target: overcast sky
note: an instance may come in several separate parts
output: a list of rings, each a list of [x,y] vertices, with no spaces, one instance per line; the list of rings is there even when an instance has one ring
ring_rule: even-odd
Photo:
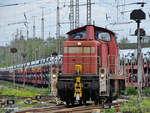
[[[29,36],[32,37],[33,35],[32,29],[33,23],[33,16],[36,16],[35,21],[36,19],[36,36],[39,37],[41,36],[41,18],[42,12],[41,7],[46,7],[44,8],[45,30],[45,39],[50,35],[50,36],[55,37],[56,31],[56,0],[0,0],[0,6],[11,4],[19,3],[20,5],[4,7],[0,7],[0,45],[4,45],[14,38],[15,35],[17,30],[16,29],[21,30],[25,37],[26,35],[26,29],[24,25],[25,24],[17,24],[9,26],[7,25],[9,24],[22,21],[25,21],[24,15],[24,11],[27,17],[29,29]],[[117,23],[130,22],[130,12],[124,13],[125,14],[119,13],[123,11],[128,11],[141,8],[140,5],[127,5],[124,7],[120,6],[117,11],[116,5],[118,4],[121,5],[125,3],[126,4],[137,2],[144,2],[148,3],[144,6],[143,10],[146,14],[146,20],[142,21],[141,26],[141,27],[145,29],[147,35],[150,35],[150,19],[148,15],[148,14],[150,7],[150,0],[131,0],[119,0],[92,0],[93,3],[92,8],[92,21],[95,21],[95,25],[102,27],[106,27],[112,30],[118,34],[118,40],[119,40],[124,37],[128,37],[131,42],[136,41],[136,37],[130,37],[130,34],[133,34],[136,28],[136,23],[134,22],[130,24],[118,24],[120,25],[112,24],[110,23]],[[69,0],[60,0],[60,16],[60,21],[61,23],[65,22],[69,22],[69,7],[64,7],[64,5],[69,5]],[[80,10],[80,26],[86,25],[86,7],[81,5]],[[62,24],[61,27],[61,35],[65,35],[66,32],[68,32],[70,27],[69,24]],[[80,0],[80,4],[85,4],[87,0]],[[106,19],[106,14],[110,17],[107,21]]]

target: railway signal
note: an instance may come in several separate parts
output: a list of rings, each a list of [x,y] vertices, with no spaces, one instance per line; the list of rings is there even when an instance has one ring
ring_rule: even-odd
[[[14,54],[15,52],[16,54],[17,50],[16,48],[12,48],[11,47],[10,52]]]
[[[142,19],[143,21],[146,17],[145,13],[140,9],[138,10],[133,10],[130,15],[130,18],[131,20],[135,20],[137,24],[137,38],[138,48],[137,47],[138,55],[137,57],[139,58],[137,58],[138,60],[138,102],[140,103],[141,102],[141,98],[142,94],[141,96],[142,88],[142,60],[141,47],[141,31],[143,30],[140,30],[140,23]],[[145,33],[142,34],[143,36],[144,34]],[[135,33],[136,35],[136,32]]]
[[[145,34],[146,34],[144,29],[140,28],[139,32],[140,30],[140,36],[145,36]],[[136,29],[135,34],[135,36],[138,36],[138,29]]]
[[[51,68],[50,66],[51,70],[51,76],[50,80],[51,88],[51,92],[52,96],[57,96],[57,91],[56,87],[58,74],[58,70],[59,66],[57,65],[55,61],[56,61],[57,53],[55,52],[53,52],[51,56],[54,58],[52,63],[51,64]]]
[[[24,77],[23,84],[24,89],[25,87],[25,65],[23,65],[23,79]],[[27,55],[27,53],[23,52],[22,51],[21,55],[23,58],[23,63],[27,61],[25,61],[26,59],[25,58]]]
[[[13,69],[14,69],[14,65],[15,61],[14,63],[15,56],[14,55],[17,51],[17,48],[10,48],[10,52],[13,53]],[[13,77],[14,87],[15,89],[15,71],[13,71]]]

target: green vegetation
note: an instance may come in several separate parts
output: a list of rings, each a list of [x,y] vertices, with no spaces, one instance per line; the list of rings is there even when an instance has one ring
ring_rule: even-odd
[[[1,94],[2,95],[11,95],[16,96],[29,97],[33,97],[37,95],[39,94],[33,91],[33,92],[27,90],[21,89],[19,89],[19,90],[5,87],[2,88],[0,88]]]
[[[136,49],[137,47],[137,43],[122,43],[124,44],[120,43],[119,44],[119,48],[122,49]],[[142,46],[144,48],[150,47],[150,43],[149,45],[150,42],[146,43],[143,43]]]
[[[149,113],[150,111],[150,98],[145,98],[142,102],[141,106],[141,110],[143,113],[147,113],[145,112]]]
[[[147,87],[143,89],[142,92],[143,96],[150,96],[150,88],[148,87]]]
[[[58,47],[58,42],[55,38],[51,37],[50,37],[45,40],[44,40],[37,38],[30,38],[27,40],[26,41],[25,37],[21,36],[19,39],[19,37],[11,42],[9,45],[1,46],[0,49],[0,67],[4,67],[13,65],[13,59],[16,59],[15,60],[15,65],[20,64],[27,62],[29,62],[43,58],[46,58],[51,56],[52,52],[58,52],[58,50],[56,50],[56,47]],[[10,48],[15,48],[17,49],[17,53],[14,54],[14,58],[13,58],[13,54],[10,52]],[[65,37],[60,37],[60,45],[62,45],[63,41],[67,40],[66,39]],[[25,56],[24,58],[22,57]]]
[[[139,107],[137,103],[137,97],[136,96],[132,96],[130,100],[126,102],[120,107],[120,111],[123,113],[124,112],[139,113],[140,111]]]
[[[135,87],[131,86],[127,86],[125,90],[125,95],[136,95],[137,93],[137,89]]]
[[[132,86],[127,86],[124,92],[125,95],[137,95],[137,88]],[[142,89],[142,95],[145,96],[150,96],[150,88],[148,87],[146,87]]]
[[[137,43],[130,43],[130,42],[127,37],[125,37],[121,39],[119,43],[119,48],[122,49],[136,49],[137,47]],[[142,47],[145,48],[146,47],[150,47],[149,42],[150,44],[150,38],[149,40],[146,44],[145,41],[143,44],[142,42]]]
[[[30,98],[36,99],[35,98],[35,96],[42,95],[40,96],[49,95],[50,93],[49,88],[40,88],[28,85],[26,85],[24,89],[22,86],[24,85],[20,84],[16,84],[16,86],[15,84],[16,88],[13,88],[13,84],[12,82],[4,81],[0,81],[4,83],[0,85],[0,96],[5,96],[2,98],[6,100],[4,101],[9,100],[15,100],[15,105],[16,105],[20,108],[18,109],[22,108],[27,107],[29,108],[34,107],[41,105],[41,102],[39,101],[32,102],[31,104],[26,104],[24,103],[25,99],[29,97]],[[0,109],[0,113],[4,113],[5,109]]]
[[[14,89],[12,85],[13,85],[12,82],[6,82],[5,80],[5,84],[7,84],[7,85],[0,87],[0,93],[1,97],[3,95],[11,95],[15,96],[30,97],[34,97],[38,95],[49,95],[50,93],[49,88],[39,88],[32,86],[26,85],[24,89],[22,86],[24,85],[20,84],[16,84],[16,88]]]
[[[108,109],[103,109],[105,110],[101,112],[103,113],[115,113],[115,109],[116,108],[112,107]]]
[[[0,108],[0,113],[5,113],[5,109],[4,108]]]
[[[137,98],[137,90],[136,88],[132,86],[127,86],[129,87],[126,87],[125,91],[125,95],[128,95],[130,99],[129,100],[129,101],[122,103],[124,104],[120,107],[120,111],[123,113],[124,112],[139,113],[149,113],[150,111],[150,97],[147,96],[150,96],[150,88],[144,88],[142,91],[143,98],[141,104],[138,103]]]
[[[127,38],[123,38],[120,40],[120,44],[128,44],[129,42],[128,38],[126,37]]]
[[[142,113],[140,112],[144,113],[148,112],[149,113],[150,111],[150,98],[148,97],[142,99],[141,105],[140,106],[137,102],[137,96],[131,96],[131,99],[123,104],[120,108],[120,111],[123,112],[139,113]]]

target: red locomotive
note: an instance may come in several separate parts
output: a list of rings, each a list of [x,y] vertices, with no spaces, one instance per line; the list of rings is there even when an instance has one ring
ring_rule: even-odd
[[[74,104],[75,100],[78,100],[81,105],[82,101],[84,103],[90,99],[96,103],[94,104],[96,104],[102,100],[106,100],[108,101],[112,99],[112,97],[113,97],[120,93],[120,91],[124,89],[125,80],[123,75],[119,75],[118,72],[119,67],[118,50],[118,45],[117,45],[115,33],[109,30],[91,25],[88,25],[83,27],[73,30],[68,33],[68,40],[63,43],[63,55],[62,74],[58,76],[57,91],[58,89],[58,96],[61,100],[66,102],[68,104],[66,105]]]

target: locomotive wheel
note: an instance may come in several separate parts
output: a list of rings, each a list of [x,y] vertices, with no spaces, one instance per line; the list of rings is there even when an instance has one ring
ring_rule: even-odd
[[[82,105],[82,100],[77,101],[79,102],[79,105]]]
[[[95,105],[98,105],[99,101],[100,100],[95,99],[97,100],[94,100]]]
[[[108,97],[106,101],[106,103],[112,103],[112,97]]]
[[[99,101],[99,97],[97,92],[95,92],[95,97],[94,101],[95,105],[98,105]]]
[[[72,107],[73,106],[74,106],[75,101],[73,99],[71,102]]]
[[[86,100],[83,100],[83,104],[86,105],[87,104]]]
[[[66,105],[69,106],[70,105],[70,101],[66,101]]]
[[[104,102],[105,104],[104,99],[100,99],[100,103],[103,107],[104,106]]]

